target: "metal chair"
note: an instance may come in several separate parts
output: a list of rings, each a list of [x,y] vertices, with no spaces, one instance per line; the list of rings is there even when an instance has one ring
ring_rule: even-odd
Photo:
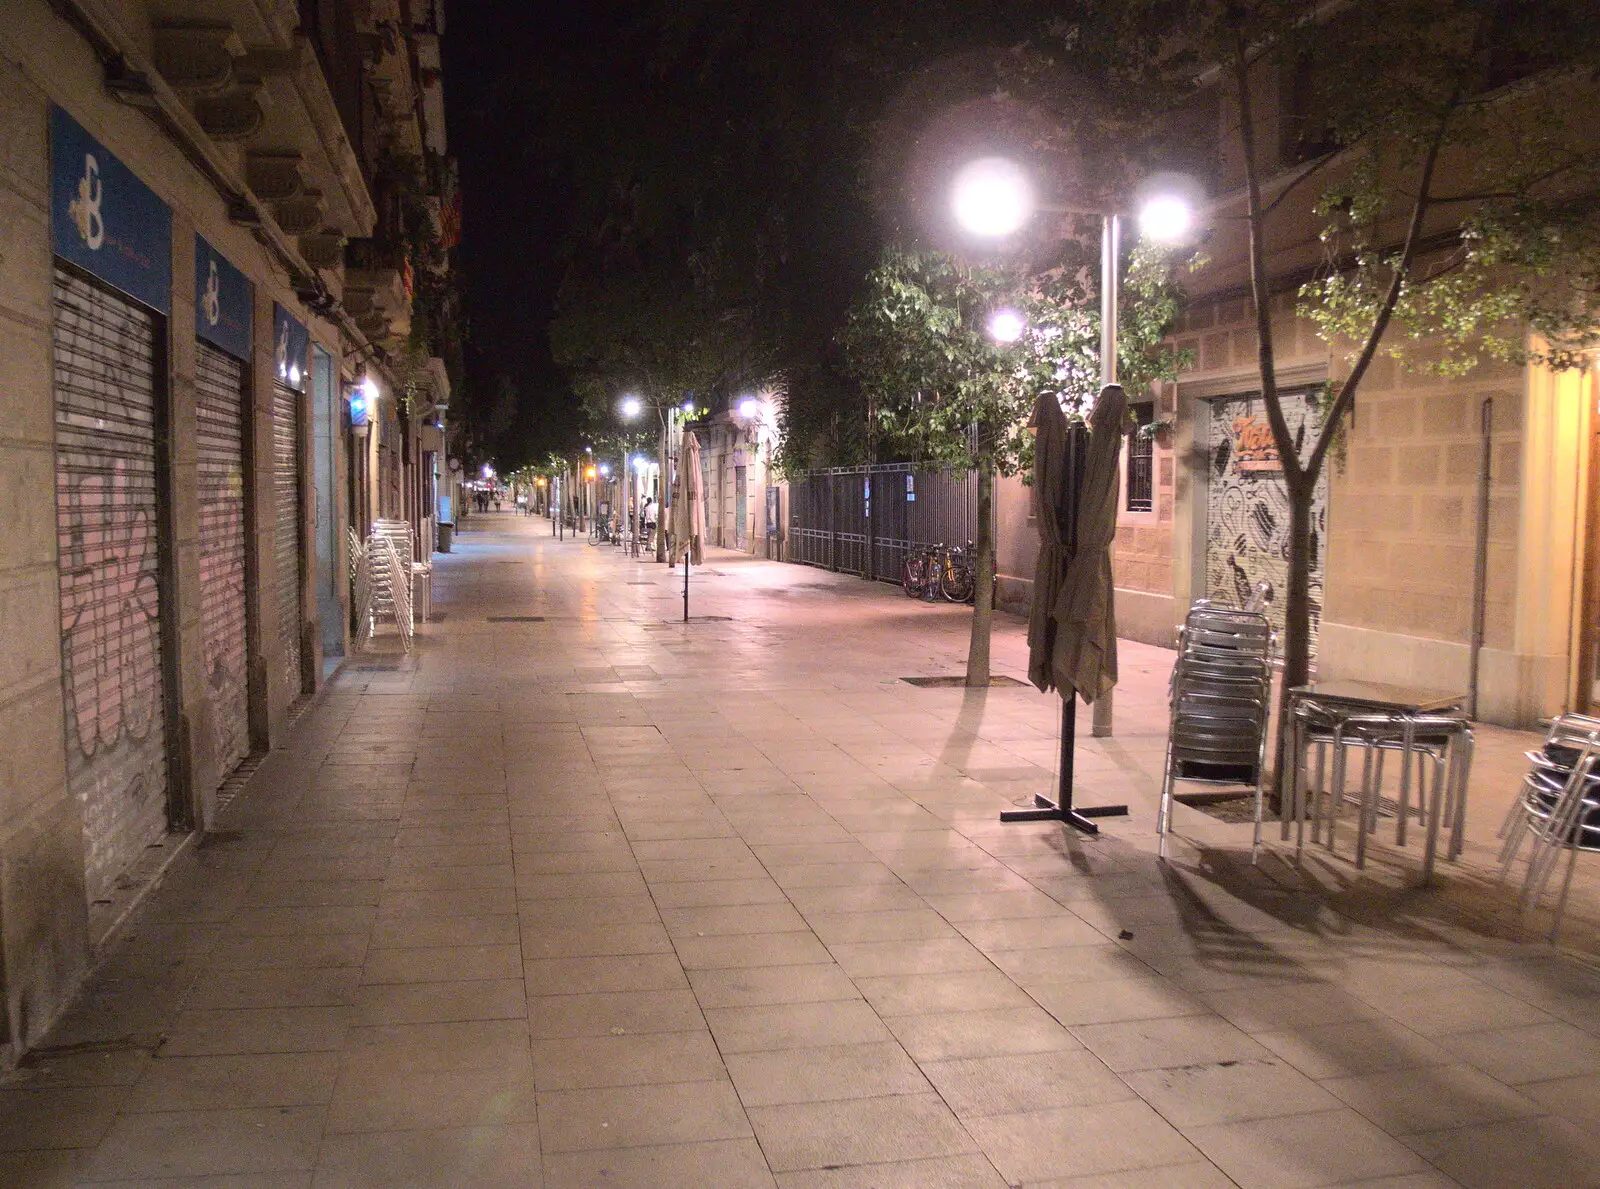
[[[374,524],[372,532],[391,541],[403,568],[410,604],[414,609],[413,624],[419,620],[424,623],[431,612],[431,541],[427,541],[426,530],[432,519],[424,521],[424,547],[429,550],[422,560],[418,560],[414,534],[408,521],[402,519],[380,518]]]
[[[1559,933],[1579,851],[1600,851],[1600,741],[1600,719],[1570,713],[1554,720],[1541,750],[1526,753],[1532,767],[1502,825],[1501,878],[1503,882],[1526,840],[1531,843],[1520,901],[1525,914],[1541,900],[1563,850],[1568,851],[1568,865],[1557,902],[1550,938],[1553,943]]]
[[[1170,725],[1157,827],[1160,856],[1165,857],[1177,780],[1219,784],[1254,784],[1256,797],[1252,863],[1259,850],[1264,793],[1265,739],[1271,704],[1271,657],[1274,636],[1264,614],[1221,608],[1203,600],[1192,606],[1180,633],[1178,653],[1169,687]]]

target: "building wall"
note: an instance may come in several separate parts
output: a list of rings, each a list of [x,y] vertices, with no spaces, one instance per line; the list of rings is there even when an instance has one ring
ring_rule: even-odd
[[[765,529],[766,509],[766,490],[771,472],[769,460],[769,431],[762,426],[750,427],[726,414],[718,414],[707,422],[691,427],[700,441],[703,457],[710,460],[706,498],[707,544],[729,549],[737,548],[737,468],[744,467],[746,484],[746,537],[743,552],[766,557],[768,546]]]
[[[1123,449],[1117,535],[1112,548],[1116,614],[1120,636],[1167,647],[1175,642],[1172,586],[1176,467],[1170,434],[1162,434],[1155,442],[1151,511],[1129,512],[1126,499],[1127,443]],[[1032,510],[1032,489],[1020,476],[999,479],[996,489],[996,552],[999,607],[1020,615],[1028,612],[1038,551],[1037,532]],[[1149,395],[1159,419],[1172,419],[1176,393],[1170,388]]]
[[[49,187],[44,90],[20,68],[8,40],[0,43],[0,403],[0,524],[0,612],[9,628],[0,660],[0,797],[0,984],[4,989],[4,1039],[37,1034],[87,969],[89,961],[81,811],[67,789],[61,673],[53,446],[54,438],[51,369],[51,267],[47,215]]]
[[[1577,704],[1572,694],[1576,649],[1591,630],[1579,621],[1590,495],[1589,450],[1597,401],[1594,370],[1557,375],[1523,366],[1486,362],[1461,379],[1442,379],[1419,369],[1427,345],[1405,345],[1410,369],[1381,356],[1365,376],[1343,442],[1330,458],[1322,617],[1315,662],[1319,675],[1465,692],[1469,683],[1483,409],[1489,403],[1490,484],[1484,646],[1480,655],[1480,718],[1523,727]],[[1170,647],[1190,601],[1206,595],[1207,446],[1202,437],[1211,400],[1260,392],[1256,335],[1247,297],[1193,298],[1173,335],[1176,346],[1193,351],[1194,364],[1158,396],[1158,416],[1176,419],[1170,438],[1157,439],[1153,511],[1120,514],[1113,558],[1120,636]],[[999,483],[996,512],[1001,606],[1027,612],[1037,548],[1028,487],[1012,478]],[[1292,294],[1273,299],[1279,385],[1284,389],[1340,379],[1345,362],[1295,312]]]
[[[57,547],[50,233],[49,108],[56,103],[121,160],[172,209],[172,311],[164,320],[167,473],[164,477],[171,549],[163,614],[171,697],[170,797],[157,833],[207,827],[221,772],[202,656],[195,368],[194,236],[198,232],[250,279],[255,288],[255,347],[246,382],[247,438],[257,460],[271,458],[272,304],[277,301],[307,325],[341,368],[346,348],[337,327],[314,316],[298,300],[286,272],[249,231],[231,222],[222,196],[150,116],[107,95],[101,66],[85,41],[42,0],[16,0],[0,24],[0,409],[0,607],[8,629],[0,660],[0,870],[0,1047],[30,1045],[69,1001],[100,944],[148,873],[128,879],[126,850],[142,851],[152,824],[132,816],[113,833],[111,852],[86,854],[81,806],[68,788]],[[283,735],[293,691],[285,687],[275,625],[270,468],[247,461],[247,523],[255,551],[247,562],[253,740],[269,746]],[[320,640],[308,558],[303,638],[314,651]],[[117,889],[109,901],[90,905],[86,874]],[[306,418],[303,476],[309,485],[311,425]],[[310,546],[312,505],[307,497],[305,542]]]
[[[1323,615],[1316,659],[1318,675],[1464,691],[1468,687],[1476,547],[1478,478],[1484,401],[1490,401],[1491,484],[1488,525],[1485,644],[1480,660],[1481,718],[1524,726],[1565,707],[1574,606],[1574,566],[1585,533],[1578,510],[1586,471],[1590,408],[1583,376],[1554,377],[1523,366],[1486,362],[1461,379],[1444,379],[1420,370],[1427,344],[1405,345],[1409,367],[1380,356],[1365,377],[1343,439],[1330,458]],[[1197,352],[1196,366],[1180,378],[1174,500],[1172,623],[1204,589],[1205,458],[1196,438],[1201,401],[1259,390],[1255,334],[1245,299],[1192,301],[1175,341]],[[1344,358],[1319,340],[1286,295],[1273,301],[1280,387],[1343,377]]]

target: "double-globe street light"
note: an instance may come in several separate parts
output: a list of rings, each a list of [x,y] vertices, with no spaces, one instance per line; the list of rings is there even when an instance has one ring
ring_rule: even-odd
[[[1122,213],[1113,211],[1079,211],[1038,205],[1030,175],[1019,163],[1003,157],[985,157],[970,162],[957,172],[951,192],[951,210],[958,224],[971,235],[988,239],[1003,239],[1021,230],[1036,212],[1099,214],[1101,218],[1101,385],[1117,384],[1117,343]],[[1146,239],[1160,243],[1181,243],[1192,233],[1197,188],[1191,179],[1175,174],[1161,174],[1141,188],[1137,214],[1139,229]],[[991,315],[987,331],[998,343],[1018,342],[1027,328],[1020,312],[1002,308]],[[1109,690],[1093,702],[1093,735],[1108,736],[1112,733],[1113,700]]]

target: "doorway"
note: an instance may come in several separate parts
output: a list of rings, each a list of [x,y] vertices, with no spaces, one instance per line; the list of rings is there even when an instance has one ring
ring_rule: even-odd
[[[1275,631],[1283,632],[1289,556],[1289,499],[1281,464],[1259,393],[1209,401],[1209,426],[1206,437],[1206,487],[1203,596],[1225,607],[1242,608],[1261,585],[1268,597],[1264,608]],[[1323,557],[1327,529],[1328,481],[1325,469],[1315,489],[1312,510],[1312,559],[1310,579],[1311,655],[1316,655],[1323,601]],[[1299,443],[1314,434],[1320,422],[1310,392],[1284,393],[1280,402],[1291,433]]]

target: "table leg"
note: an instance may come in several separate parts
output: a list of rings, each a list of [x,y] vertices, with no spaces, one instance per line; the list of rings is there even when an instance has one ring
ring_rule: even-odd
[[[1434,759],[1433,787],[1427,803],[1426,837],[1423,864],[1422,879],[1424,884],[1431,881],[1434,865],[1439,830],[1443,813],[1443,797],[1446,764],[1443,755]],[[1419,805],[1423,795],[1422,779],[1419,775]]]

